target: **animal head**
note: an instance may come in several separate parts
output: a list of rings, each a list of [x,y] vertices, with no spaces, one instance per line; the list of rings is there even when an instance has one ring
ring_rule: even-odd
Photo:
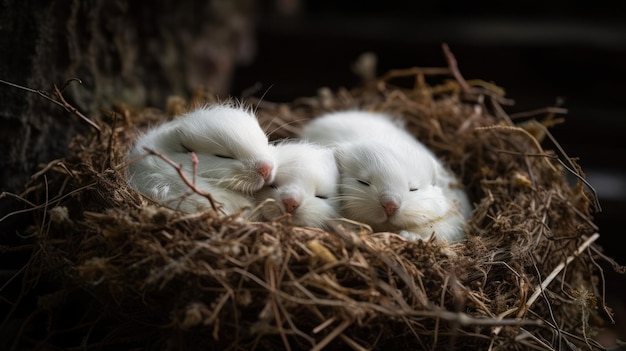
[[[402,143],[370,141],[359,141],[340,145],[335,153],[341,176],[339,186],[342,214],[346,217],[368,224],[376,231],[393,231],[429,225],[445,217],[452,208],[453,202],[445,194],[437,179],[439,170],[438,164],[429,154]]]
[[[271,183],[275,174],[275,165],[273,153],[273,148],[269,145],[267,136],[261,128],[255,116],[248,110],[243,107],[230,104],[219,104],[196,109],[175,120],[169,128],[169,133],[163,133],[163,140],[160,144],[165,150],[166,155],[173,153],[175,160],[189,165],[191,158],[190,153],[194,152],[198,157],[197,176],[212,180],[218,186],[247,193],[251,193],[260,189],[264,184]]]
[[[276,153],[277,167],[275,179],[270,185],[263,188],[258,194],[259,202],[269,198],[275,201],[263,205],[262,210],[265,218],[271,219],[286,213],[291,214],[292,223],[302,226],[325,227],[329,219],[338,218],[337,203],[337,184],[339,176],[332,149],[302,142],[283,142],[276,145]]]

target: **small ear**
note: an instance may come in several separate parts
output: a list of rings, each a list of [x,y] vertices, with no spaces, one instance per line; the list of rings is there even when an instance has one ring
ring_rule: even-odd
[[[450,178],[450,174],[448,170],[439,162],[435,159],[433,159],[434,176],[437,181],[438,182],[444,179]]]
[[[184,124],[179,124],[174,127],[173,132],[172,134],[176,136],[177,140],[180,142],[186,141],[187,143],[192,142],[193,142],[193,134],[189,132],[189,126]],[[187,148],[189,147],[187,144]]]
[[[185,128],[182,127],[185,125],[179,124],[173,128],[173,133],[181,138],[186,136]]]
[[[342,168],[342,166],[344,166],[342,162],[345,158],[345,151],[339,147],[332,148],[333,156],[338,167],[338,168]]]

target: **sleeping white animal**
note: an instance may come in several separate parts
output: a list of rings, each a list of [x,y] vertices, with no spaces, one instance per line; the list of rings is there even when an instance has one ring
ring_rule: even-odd
[[[257,193],[257,202],[262,203],[267,199],[275,200],[263,204],[261,210],[264,218],[270,220],[285,214],[290,214],[292,223],[299,226],[327,228],[329,220],[339,218],[337,203],[337,185],[339,174],[332,149],[301,141],[287,140],[277,144],[275,150],[276,174],[273,182]]]
[[[221,210],[226,214],[232,214],[254,205],[253,193],[272,182],[275,174],[275,164],[273,150],[257,119],[250,110],[233,103],[223,103],[202,107],[150,129],[139,137],[128,154],[129,163],[128,174],[129,184],[145,195],[172,208],[180,209],[187,212],[193,212],[212,208],[207,198],[196,193],[184,182],[174,167],[156,155],[149,155],[146,149],[158,152],[181,166],[185,175],[190,181],[194,181],[193,174],[192,152],[196,154],[198,159],[195,186],[203,192],[208,192],[221,206]]]
[[[370,225],[375,232],[385,231],[396,232],[412,240],[425,240],[434,235],[437,239],[454,242],[465,239],[465,223],[471,212],[471,206],[463,188],[451,172],[446,169],[430,150],[405,130],[400,122],[385,114],[351,110],[330,113],[314,118],[303,128],[301,136],[310,141],[333,147],[340,174],[339,189],[340,211],[343,216]]]

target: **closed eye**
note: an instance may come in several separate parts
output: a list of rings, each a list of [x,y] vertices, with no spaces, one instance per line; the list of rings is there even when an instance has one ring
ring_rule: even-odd
[[[412,192],[419,190],[418,188],[410,188],[409,190]]]
[[[366,186],[370,186],[370,183],[362,180],[358,180],[356,181],[362,185]]]
[[[319,195],[315,195],[315,197],[321,199],[325,200],[328,199],[328,196]]]
[[[234,158],[229,156],[218,154],[213,155],[219,158],[228,159],[234,159]]]
[[[182,148],[187,152],[190,153],[194,151],[190,148],[183,144],[181,144]]]

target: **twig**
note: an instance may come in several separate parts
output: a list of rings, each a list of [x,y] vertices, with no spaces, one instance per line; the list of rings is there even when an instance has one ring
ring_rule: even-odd
[[[341,334],[340,337],[344,342],[354,350],[357,351],[369,351],[369,349],[364,347],[356,342],[356,341],[352,339],[344,334]],[[372,343],[375,345],[377,342]]]
[[[313,351],[319,351],[326,347],[330,342],[343,333],[344,330],[352,324],[352,320],[345,320],[331,332],[318,344],[310,350]]]
[[[283,322],[279,311],[278,310],[279,300],[275,294],[271,294],[271,306],[274,313],[274,317],[276,324],[276,328],[277,328],[286,351],[291,351],[290,343],[285,332],[283,328]],[[265,266],[266,270],[266,274],[268,274],[269,280],[268,284],[271,286],[272,291],[279,291],[278,285],[276,281],[275,271],[270,268],[273,266],[271,259],[269,262],[271,264]]]
[[[497,114],[505,120],[509,126],[514,126],[514,124],[510,117],[506,112],[497,99],[492,96],[490,96],[490,100],[495,110],[496,114]]]
[[[68,87],[70,83],[75,82],[79,82],[77,83],[82,84],[82,82],[80,79],[76,78],[69,78],[71,79],[67,79],[63,85],[60,90],[60,92],[64,92],[67,87]]]
[[[551,155],[543,153],[536,154],[530,153],[525,153],[517,152],[506,150],[499,150],[499,152],[530,157],[544,157],[549,159],[553,159],[560,163],[563,167],[578,179],[586,185],[593,195],[594,206],[595,205],[600,212],[601,209],[596,190],[584,177],[575,170],[570,168],[565,162],[555,155]],[[597,230],[597,226],[594,222],[589,221],[590,226]],[[578,209],[574,208],[582,217],[587,218]],[[567,157],[567,155],[564,156]]]
[[[526,303],[526,309],[522,309],[518,314],[519,318],[523,312],[531,307],[539,296],[563,269],[570,263],[588,247],[596,240],[600,237],[598,233],[594,233],[591,237],[586,240],[574,253],[566,258],[565,262],[561,262],[546,278],[541,284],[536,287],[534,292]]]
[[[336,321],[336,317],[334,316],[326,320],[325,320],[325,321],[314,328],[312,329],[312,333],[317,334],[328,326]]]
[[[56,94],[59,99],[61,103],[61,106],[65,108],[66,110],[67,111],[72,113],[80,118],[86,122],[94,128],[100,133],[101,131],[100,127],[88,118],[85,116],[73,106],[66,101],[58,87],[57,87],[55,83],[53,86]]]
[[[543,324],[541,320],[509,319],[485,318],[476,318],[462,312],[452,312],[433,307],[429,310],[421,310],[412,309],[406,310],[390,307],[386,307],[376,303],[372,303],[357,301],[351,299],[349,304],[345,301],[329,298],[317,298],[299,283],[294,282],[294,286],[304,289],[303,291],[310,299],[297,297],[284,292],[271,286],[256,275],[244,269],[235,267],[231,270],[253,281],[264,289],[288,301],[303,305],[309,306],[313,305],[318,306],[346,308],[346,306],[352,306],[367,309],[390,316],[399,317],[406,316],[410,318],[439,318],[449,322],[455,322],[462,326],[475,326],[520,325],[533,325],[538,326]]]
[[[509,104],[510,105],[514,103],[512,100],[504,98],[500,93],[500,92],[485,88],[483,89],[472,88],[472,86],[465,79],[460,72],[456,59],[452,53],[447,43],[443,43],[442,46],[449,70],[461,88],[462,92],[467,95],[475,94],[479,96],[482,95],[486,95],[492,98],[493,101],[497,101],[499,103]]]
[[[543,321],[546,326],[551,329],[558,330],[559,337],[559,343],[561,342],[560,339],[565,339],[569,344],[569,341],[567,341],[567,337],[583,342],[590,343],[597,348],[601,350],[607,350],[602,348],[598,342],[592,339],[586,339],[577,334],[573,334],[573,333],[563,329],[559,329],[560,327],[544,319]],[[528,312],[538,317],[541,317],[533,311]],[[556,350],[560,350],[563,348],[559,348]],[[574,348],[570,348],[573,350]]]
[[[558,159],[564,167],[584,183],[592,192],[594,196],[594,204],[598,211],[602,211],[597,194],[595,190],[584,178],[576,169],[577,169],[576,165],[568,155],[556,139],[544,125],[538,124],[537,126],[545,133],[552,142],[557,149],[567,160],[572,168],[566,166],[560,159]]]
[[[525,135],[528,136],[540,153],[544,155],[544,150],[534,136],[524,129],[523,128],[511,126],[494,125],[492,126],[480,127],[476,127],[474,130],[478,131],[498,129],[502,130],[515,131],[520,132]],[[556,172],[556,168],[550,163],[548,159],[546,159],[546,162],[551,169]]]
[[[194,182],[190,181],[184,173],[183,170],[182,165],[177,163],[173,161],[163,154],[144,146],[144,150],[150,154],[158,157],[176,169],[177,172],[185,184],[192,190],[197,194],[206,197],[209,201],[214,211],[218,211],[219,207],[217,203],[210,193],[202,191],[196,187],[195,182],[195,170],[196,166],[194,166]],[[197,157],[192,151],[192,163],[195,156],[196,162],[194,165],[197,165]]]
[[[464,93],[469,93],[471,90],[471,88],[460,72],[458,68],[458,64],[447,43],[443,43],[442,46],[450,72],[457,81]]]
[[[192,175],[192,181],[194,185],[196,184],[197,174],[197,169],[199,161],[196,153],[195,152],[191,152],[191,156],[193,168]]]
[[[46,204],[37,205],[18,195],[12,193],[4,192],[0,194],[0,198],[7,196],[15,198],[22,201],[31,206],[31,208],[13,211],[0,218],[0,222],[1,222],[10,217],[18,214],[25,213],[37,210],[43,208],[45,208]],[[50,204],[54,202],[59,203],[65,198],[71,196],[97,184],[94,182],[73,190],[66,194],[57,196],[50,200]]]
[[[28,88],[17,84],[2,80],[0,82],[1,83],[20,89],[36,94],[48,100],[57,105],[63,107],[67,111],[72,113],[80,118],[86,122],[92,127],[97,130],[98,134],[101,132],[101,128],[95,123],[81,113],[64,99],[62,92],[67,86],[71,82],[76,81],[82,84],[80,80],[76,78],[73,78],[66,81],[60,90],[55,84],[53,86],[55,94],[60,100],[56,100],[48,95],[46,91]]]
[[[58,159],[51,161],[44,167],[42,169],[31,176],[31,180],[34,180],[38,178],[43,174],[44,174],[56,166],[63,168],[67,175],[72,176],[70,177],[75,178],[75,176],[73,172],[63,163],[63,159]]]
[[[452,72],[447,68],[433,67],[412,67],[414,68],[402,69],[397,69],[391,70],[381,77],[380,80],[387,81],[393,78],[409,76],[420,75],[448,75]]]
[[[368,349],[359,344],[354,340],[342,333],[339,336],[346,344],[356,351],[368,351]],[[317,333],[324,328],[336,321],[337,317],[331,317],[317,327],[313,329],[313,333]],[[313,308],[309,310],[314,314],[320,319],[322,320],[325,318],[323,314],[317,308]],[[376,345],[377,342],[375,342],[371,345]]]
[[[551,346],[545,343],[545,341],[541,340],[528,331],[522,328],[520,333],[515,337],[515,342],[520,342],[525,339],[529,338],[533,340],[543,347],[544,348],[540,348],[536,346],[528,344],[527,346],[535,348],[539,350],[554,350]]]
[[[37,206],[36,204],[21,196],[13,193],[7,192],[4,192],[0,193],[0,199],[7,197],[11,197],[21,201],[27,204],[32,207],[36,207]],[[10,216],[11,215],[5,215],[4,217],[0,218],[0,222],[6,218]]]
[[[568,110],[564,108],[556,107],[544,107],[546,108],[537,109],[529,111],[515,113],[510,115],[511,118],[514,119],[530,117],[542,114],[550,113],[553,114],[567,114]]]
[[[505,90],[501,87],[500,87],[493,83],[487,82],[483,80],[479,79],[471,79],[466,81],[469,86],[474,86],[481,87],[489,91],[493,92],[499,96],[503,97],[507,94],[505,94]]]
[[[615,320],[614,320],[613,316],[609,310],[606,301],[606,279],[604,275],[604,271],[603,269],[594,258],[593,255],[589,255],[589,259],[590,259],[592,264],[598,269],[600,276],[600,282],[602,298],[602,308],[605,313],[613,324],[615,324]],[[590,250],[593,250],[593,246]]]
[[[626,274],[626,266],[621,265],[612,258],[605,255],[602,251],[597,248],[593,246],[589,247],[595,254],[599,256],[604,260],[611,264],[613,270],[617,273],[622,274]],[[585,236],[582,237],[585,238]]]
[[[553,308],[548,296],[545,290],[542,288],[537,296],[543,295],[546,303],[550,318],[551,318],[553,325],[559,325],[555,318]],[[531,260],[536,273],[540,281],[541,279],[541,272],[533,255],[529,255],[530,260]],[[554,331],[558,337],[559,343],[560,344],[561,339],[563,339],[563,330],[560,328],[555,328]],[[527,308],[520,308],[520,313]],[[544,322],[547,320],[543,318]],[[559,351],[561,348],[559,345]],[[566,273],[562,274],[565,275]]]

